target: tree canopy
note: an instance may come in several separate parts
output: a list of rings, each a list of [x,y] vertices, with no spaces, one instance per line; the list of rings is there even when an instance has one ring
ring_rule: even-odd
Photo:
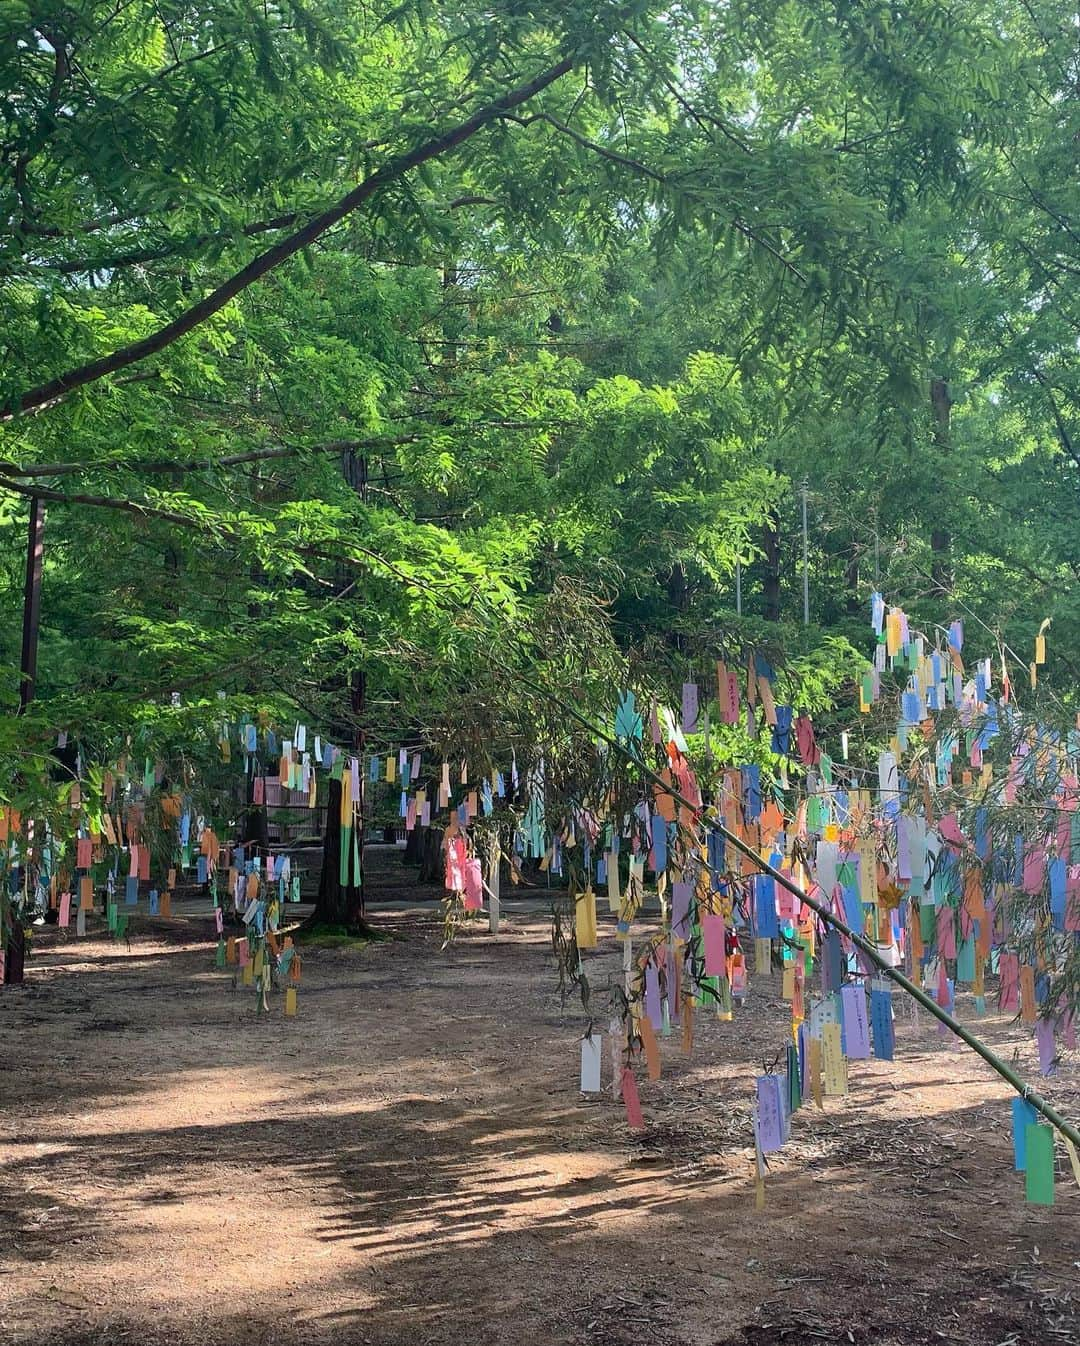
[[[509,747],[551,721],[519,676],[529,669],[606,721],[617,685],[680,682],[728,648],[757,648],[796,671],[806,705],[837,731],[856,726],[869,594],[876,588],[928,625],[962,611],[1022,671],[1036,626],[1054,620],[1045,689],[1071,715],[1079,624],[1072,500],[1080,473],[1073,323],[1075,56],[1071,15],[1061,4],[885,4],[417,3],[31,3],[0,8],[0,313],[0,525],[3,697],[17,707],[27,508],[34,496],[47,508],[38,677],[28,713],[5,720],[0,747],[10,800],[30,788],[25,762],[67,730],[88,745],[170,739],[180,715],[213,719],[218,695],[375,746],[427,738],[458,751],[471,721]],[[808,519],[809,624],[802,625],[802,484]]]

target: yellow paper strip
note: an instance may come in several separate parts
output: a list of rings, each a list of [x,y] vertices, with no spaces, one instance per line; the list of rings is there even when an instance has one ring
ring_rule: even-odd
[[[823,1110],[822,1067],[822,1050],[820,1038],[811,1038],[809,1044],[809,1064],[812,1096],[816,1105]]]
[[[848,1091],[846,1062],[842,1050],[841,1028],[839,1024],[833,1023],[823,1025],[822,1036],[822,1048],[824,1083],[824,1091],[827,1096],[843,1096]]]

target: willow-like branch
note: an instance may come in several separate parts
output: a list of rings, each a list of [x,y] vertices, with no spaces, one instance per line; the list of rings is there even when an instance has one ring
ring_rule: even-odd
[[[417,167],[458,147],[485,127],[526,102],[567,74],[574,66],[574,57],[567,56],[535,77],[482,108],[466,120],[388,162],[326,210],[261,254],[198,302],[152,334],[36,386],[22,395],[14,406],[0,412],[0,421],[9,421],[19,414],[43,410],[64,399],[68,394],[156,354],[215,315],[243,291],[315,241],[367,201]]]

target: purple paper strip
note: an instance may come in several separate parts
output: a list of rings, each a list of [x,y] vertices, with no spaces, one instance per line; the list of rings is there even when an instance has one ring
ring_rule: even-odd
[[[667,997],[671,1021],[676,1024],[680,1023],[681,1013],[680,996],[675,992],[678,985],[677,976],[677,960],[673,944],[668,944],[666,955],[666,979]]]
[[[1039,1058],[1040,1073],[1044,1076],[1049,1076],[1056,1073],[1056,1049],[1053,1023],[1049,1020],[1041,1018],[1036,1022],[1035,1035]]]
[[[697,730],[699,699],[698,687],[696,683],[689,682],[683,684],[682,695],[682,715],[684,732],[691,733]]]
[[[780,1077],[776,1075],[766,1075],[757,1078],[757,1106],[758,1140],[762,1153],[767,1154],[780,1149],[784,1142],[784,1115],[780,1090]]]
[[[646,966],[644,1005],[646,1015],[654,1029],[660,1030],[662,1022],[659,971],[652,961]]]
[[[690,901],[692,893],[692,884],[680,881],[672,884],[671,928],[673,936],[684,941],[689,941],[691,933],[689,916],[690,912]]]
[[[867,1059],[870,1055],[869,1027],[865,992],[862,986],[850,984],[843,987],[841,991],[844,1040],[844,1053],[850,1059]]]

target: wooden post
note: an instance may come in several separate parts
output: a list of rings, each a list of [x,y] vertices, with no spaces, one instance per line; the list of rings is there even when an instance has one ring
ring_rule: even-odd
[[[35,693],[41,598],[45,512],[44,500],[37,496],[32,496],[30,502],[24,596],[21,661],[20,666],[20,713],[25,712]]]
[[[361,669],[355,669],[352,675],[350,687],[350,706],[352,714],[354,731],[354,752],[360,763],[360,798],[355,802],[354,819],[354,833],[357,847],[358,873],[353,875],[358,893],[357,915],[360,922],[366,920],[365,843],[365,831],[368,815],[366,792],[368,786],[367,774],[363,769],[363,759],[366,746],[366,730],[362,722],[366,707],[366,673]]]
[[[941,460],[947,457],[951,448],[951,411],[953,401],[947,380],[942,377],[933,377],[930,382],[930,395],[933,417],[933,437],[935,448]],[[931,575],[938,594],[949,595],[952,586],[951,547],[951,535],[947,525],[940,523],[932,528],[930,539],[931,555]]]
[[[489,859],[489,881],[488,885],[489,901],[489,931],[493,934],[499,934],[500,916],[501,845],[497,837]]]
[[[808,560],[808,535],[807,512],[808,479],[804,477],[801,488],[802,558],[803,614],[803,626],[809,625],[809,583]]]
[[[19,714],[24,713],[33,699],[35,690],[40,617],[45,511],[44,501],[39,496],[32,496],[30,501],[24,595],[19,697]],[[4,953],[3,984],[23,984],[25,948],[22,926],[12,910],[10,914],[10,927]]]

